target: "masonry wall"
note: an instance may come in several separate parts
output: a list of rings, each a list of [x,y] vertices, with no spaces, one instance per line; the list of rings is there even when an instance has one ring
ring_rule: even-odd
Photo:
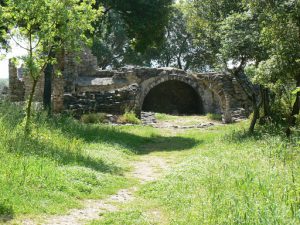
[[[77,117],[90,112],[103,112],[116,114],[120,114],[127,110],[133,110],[140,113],[145,99],[150,90],[162,82],[173,80],[182,82],[192,87],[201,99],[204,113],[223,113],[224,122],[231,122],[233,117],[247,116],[251,110],[251,104],[242,86],[232,77],[228,74],[222,73],[207,73],[199,74],[187,73],[182,70],[171,68],[123,68],[117,71],[104,71],[97,68],[97,61],[96,57],[92,55],[90,50],[86,49],[81,53],[81,61],[76,60],[74,54],[66,53],[63,57],[59,59],[59,66],[62,70],[63,76],[58,77],[54,76],[52,80],[52,108],[53,112],[58,113],[65,111]],[[22,80],[18,78],[17,68],[11,63],[9,65],[10,76],[9,81],[10,89],[9,93],[11,101],[24,101],[30,92],[32,83],[28,76]],[[34,101],[43,101],[44,77],[42,77],[38,83]]]
[[[24,101],[25,97],[24,98],[25,93],[25,89],[24,82],[18,78],[18,73],[17,68],[14,64],[12,60],[10,60],[9,63],[9,97],[10,101],[15,102],[17,102]]]
[[[20,74],[22,70],[21,68],[17,68],[15,64],[10,59],[9,64],[9,99],[13,102],[22,102],[27,100],[32,88],[33,83],[32,79],[24,74]],[[42,75],[37,84],[33,101],[38,102],[43,102],[44,90],[45,80],[44,75]]]

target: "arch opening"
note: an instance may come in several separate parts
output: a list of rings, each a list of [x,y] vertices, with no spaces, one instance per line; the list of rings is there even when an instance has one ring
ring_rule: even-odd
[[[201,98],[194,88],[184,82],[174,80],[170,80],[159,84],[150,90],[146,96],[143,103],[142,107],[142,111],[155,112],[170,114],[179,114],[186,115],[203,114],[204,112],[203,104]]]

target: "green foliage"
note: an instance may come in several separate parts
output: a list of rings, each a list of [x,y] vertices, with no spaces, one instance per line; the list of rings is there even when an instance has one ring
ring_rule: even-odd
[[[188,19],[189,30],[206,53],[206,63],[210,69],[217,70],[221,69],[229,72],[235,77],[252,101],[253,107],[256,116],[259,106],[257,99],[264,99],[263,102],[264,109],[270,108],[268,104],[270,101],[270,90],[272,99],[277,105],[271,108],[276,115],[267,115],[275,118],[278,114],[290,121],[291,114],[299,114],[299,104],[294,99],[292,103],[287,99],[290,99],[290,92],[300,85],[300,54],[300,43],[299,38],[300,22],[299,12],[300,6],[299,1],[286,1],[282,0],[278,1],[233,1],[225,0],[219,1],[203,0],[183,1],[185,15]],[[259,84],[263,95],[261,98],[253,91],[253,87],[250,82],[246,83],[239,78],[245,73],[257,84]],[[251,128],[255,125],[255,115]],[[284,110],[289,112],[285,112],[281,114]],[[263,92],[267,88],[267,92]]]
[[[121,123],[139,124],[141,123],[140,119],[138,119],[135,113],[136,112],[130,111],[126,111],[125,113],[118,118],[118,122]]]
[[[219,114],[208,113],[207,116],[208,119],[218,121],[222,121],[222,116],[223,115]]]
[[[31,107],[36,85],[48,64],[56,64],[58,60],[54,57],[59,55],[63,57],[66,51],[76,52],[81,48],[83,44],[88,42],[87,33],[93,31],[92,24],[101,13],[93,8],[95,0],[86,0],[82,1],[76,0],[61,1],[57,0],[30,0],[26,1],[18,0],[7,0],[5,5],[0,7],[5,25],[8,29],[9,37],[21,47],[28,52],[27,56],[22,57],[24,64],[24,75],[29,76],[33,83],[28,100],[25,130],[27,133],[30,123],[31,111]],[[23,46],[18,41],[21,40],[27,44]],[[63,70],[61,61],[58,68]],[[58,70],[55,74],[59,74]],[[16,41],[16,38],[20,40]],[[63,61],[62,57],[60,60]]]
[[[88,113],[90,114],[85,114],[81,116],[81,122],[88,124],[89,123],[95,124],[100,123],[104,123],[106,120],[106,114],[104,113]]]
[[[125,24],[126,30],[131,41],[131,45],[133,45],[135,49],[142,52],[149,46],[154,46],[158,44],[163,40],[165,24],[166,26],[168,19],[169,7],[173,0],[142,0],[134,1],[126,0],[122,1],[108,0],[97,0],[97,5],[102,6],[102,4],[107,11],[112,10],[121,15],[121,17]],[[100,27],[99,24],[95,24],[97,28],[101,29],[101,25]]]
[[[138,52],[131,43],[131,40],[128,35],[126,28],[126,23],[120,14],[113,10],[109,10],[99,23],[101,29],[97,29],[95,34],[93,37],[93,44],[92,49],[93,53],[97,58],[99,67],[103,69],[110,68],[119,68],[126,65],[150,65],[149,59],[147,57],[148,49],[143,54]]]
[[[6,79],[0,79],[0,89],[1,91],[4,87],[8,86],[8,80]]]
[[[5,5],[6,0],[0,0],[0,51],[3,48],[7,48],[7,45],[8,43],[6,39],[7,31],[7,27],[3,22],[3,13],[1,7],[1,6],[5,6],[6,4]],[[1,58],[1,53],[0,55],[0,60]]]

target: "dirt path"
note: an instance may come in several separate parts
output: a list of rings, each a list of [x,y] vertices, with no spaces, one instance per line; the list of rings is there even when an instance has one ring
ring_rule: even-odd
[[[48,225],[81,225],[93,220],[99,219],[104,214],[108,212],[114,212],[119,210],[116,205],[130,202],[130,201],[134,200],[134,193],[138,190],[138,186],[134,186],[128,189],[123,189],[119,190],[116,194],[109,197],[105,199],[99,200],[87,200],[83,202],[84,207],[81,209],[74,209],[70,211],[67,215],[57,216],[53,216],[49,218],[45,218],[42,222],[37,222],[29,220],[24,220],[21,224],[28,225],[35,225],[39,224]],[[140,157],[140,160],[133,163],[133,171],[128,174],[128,176],[133,177],[139,180],[141,184],[157,180],[168,168],[168,164],[166,162],[163,158],[156,156],[152,156],[146,155]]]

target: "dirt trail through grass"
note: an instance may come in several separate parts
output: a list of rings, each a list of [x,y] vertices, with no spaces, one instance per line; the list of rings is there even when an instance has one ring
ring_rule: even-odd
[[[37,222],[29,220],[22,221],[24,225],[34,225],[38,224],[55,225],[79,225],[88,223],[89,221],[99,219],[104,214],[108,212],[115,212],[119,210],[117,204],[123,204],[131,202],[135,198],[134,193],[139,189],[139,185],[136,185],[127,189],[123,189],[119,190],[116,194],[109,197],[105,199],[99,200],[85,200],[83,203],[84,207],[81,209],[74,209],[70,211],[67,215],[55,216],[42,220],[45,222]],[[168,164],[166,162],[164,158],[158,156],[144,155],[145,156],[140,156],[138,160],[133,162],[133,170],[127,174],[128,177],[132,177],[138,179],[140,184],[145,184],[145,183],[157,180],[168,168]]]

